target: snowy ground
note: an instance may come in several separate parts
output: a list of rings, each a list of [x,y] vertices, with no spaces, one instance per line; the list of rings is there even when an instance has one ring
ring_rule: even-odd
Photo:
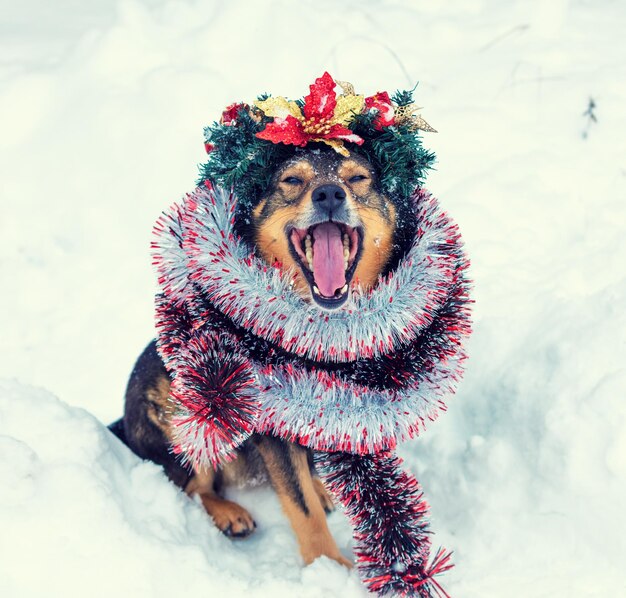
[[[18,4],[3,0],[0,43],[0,358],[0,469],[0,595],[10,597],[108,595],[157,596],[364,596],[356,576],[327,561],[301,568],[294,540],[270,490],[258,489],[235,493],[261,524],[257,536],[244,542],[230,542],[213,529],[199,507],[177,492],[153,465],[134,459],[100,424],[120,416],[126,378],[138,353],[153,334],[152,299],[154,284],[148,254],[151,227],[159,212],[194,186],[197,163],[203,160],[202,127],[232,100],[251,99],[262,90],[299,98],[325,69],[364,92],[409,87],[419,79],[417,98],[425,118],[441,132],[424,140],[440,159],[427,184],[460,223],[474,267],[476,324],[466,378],[448,413],[402,452],[430,498],[435,542],[455,551],[456,568],[444,578],[452,597],[605,597],[626,595],[626,401],[626,234],[626,56],[624,3],[556,0],[550,2],[286,0],[243,2],[25,0]],[[349,552],[349,528],[338,512],[330,520],[343,551]],[[596,123],[583,116],[591,96],[596,103]]]

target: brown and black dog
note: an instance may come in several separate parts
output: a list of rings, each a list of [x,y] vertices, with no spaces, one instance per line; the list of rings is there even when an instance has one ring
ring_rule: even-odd
[[[275,171],[270,188],[253,209],[251,221],[241,228],[244,239],[254,247],[257,255],[270,264],[277,263],[294,277],[294,287],[303,297],[324,309],[334,309],[345,302],[355,282],[363,289],[371,288],[398,260],[405,244],[406,228],[399,225],[399,206],[381,191],[376,172],[365,158],[355,155],[343,157],[330,149],[301,149]],[[130,378],[126,392],[124,417],[110,427],[138,455],[162,465],[169,478],[189,495],[197,495],[219,529],[231,537],[245,537],[255,529],[256,523],[246,509],[222,497],[222,489],[231,484],[241,485],[247,480],[265,478],[274,487],[297,538],[303,560],[307,565],[323,554],[347,566],[352,565],[340,552],[328,529],[324,513],[333,510],[333,503],[315,472],[310,451],[298,445],[269,436],[254,435],[239,448],[235,459],[216,470],[191,471],[182,466],[170,450],[169,377],[153,341],[138,359]]]

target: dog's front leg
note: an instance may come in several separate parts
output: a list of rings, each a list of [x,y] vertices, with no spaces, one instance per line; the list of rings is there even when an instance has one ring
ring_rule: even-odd
[[[231,501],[226,500],[217,494],[215,486],[215,480],[216,476],[214,470],[208,468],[197,470],[185,488],[185,492],[190,496],[198,495],[205,509],[219,529],[227,536],[237,538],[242,538],[251,534],[256,527],[256,523],[246,509]]]
[[[351,569],[352,563],[341,554],[327,524],[325,511],[309,467],[307,452],[303,447],[268,436],[257,436],[254,440],[266,466],[272,484],[276,491],[284,511],[288,518],[296,536],[304,563],[309,564],[321,556],[326,556]]]

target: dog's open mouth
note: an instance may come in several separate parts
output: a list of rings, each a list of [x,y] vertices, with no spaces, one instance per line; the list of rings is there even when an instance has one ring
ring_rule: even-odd
[[[311,288],[312,296],[316,303],[326,308],[336,308],[343,304],[349,295],[350,283],[360,257],[362,244],[362,231],[358,228],[354,228],[342,223],[329,221],[314,225],[306,229],[293,228],[288,232],[292,253],[299,264]]]

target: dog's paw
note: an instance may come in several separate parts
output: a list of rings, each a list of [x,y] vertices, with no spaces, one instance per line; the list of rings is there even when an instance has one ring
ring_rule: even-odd
[[[324,556],[335,561],[341,565],[351,570],[355,566],[351,561],[343,556],[335,545],[333,540],[333,546],[309,546],[301,552],[305,565],[308,565],[314,562],[319,557]]]
[[[335,510],[335,506],[333,501],[330,495],[319,478],[313,477],[313,483],[315,491],[318,496],[324,511],[328,514]]]
[[[218,497],[210,497],[202,496],[202,502],[207,512],[212,518],[216,526],[227,536],[234,538],[244,538],[250,535],[256,528],[256,523],[248,511],[234,502],[222,499]]]

